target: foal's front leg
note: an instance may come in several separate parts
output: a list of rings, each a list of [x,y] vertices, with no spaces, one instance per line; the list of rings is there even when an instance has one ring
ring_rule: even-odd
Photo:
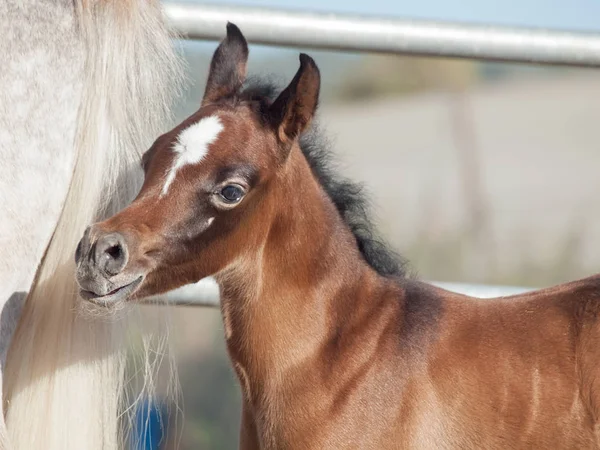
[[[256,426],[253,415],[246,399],[243,399],[242,412],[239,448],[241,450],[260,450],[260,446]]]

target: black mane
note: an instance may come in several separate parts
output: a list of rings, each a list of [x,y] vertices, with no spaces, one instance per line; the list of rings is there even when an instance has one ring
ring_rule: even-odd
[[[357,245],[366,262],[381,275],[393,277],[405,277],[407,264],[406,260],[392,250],[377,233],[373,224],[369,217],[369,204],[362,185],[341,177],[335,172],[329,143],[314,122],[310,130],[302,135],[300,139],[300,147],[314,174],[336,207],[338,211],[356,238]],[[251,79],[239,95],[238,100],[257,102],[259,110],[265,110],[281,91],[275,82],[258,79]]]

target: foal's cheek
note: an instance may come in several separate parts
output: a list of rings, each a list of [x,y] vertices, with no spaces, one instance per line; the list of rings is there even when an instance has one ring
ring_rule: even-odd
[[[215,215],[210,215],[212,216],[207,216],[195,218],[193,221],[190,221],[189,225],[184,231],[185,238],[188,240],[201,239],[211,227],[215,221]]]
[[[214,222],[218,212],[209,204],[209,192],[204,192],[200,195],[191,195],[183,201],[183,206],[177,209],[167,212],[167,222],[164,227],[165,232],[172,244],[176,244],[180,242],[186,244],[197,239],[201,238]]]

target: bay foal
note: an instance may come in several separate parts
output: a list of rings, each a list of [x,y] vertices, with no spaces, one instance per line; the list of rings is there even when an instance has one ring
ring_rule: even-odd
[[[111,303],[156,294],[214,275],[220,286],[224,327],[229,353],[243,390],[242,449],[376,449],[419,448],[423,449],[598,448],[600,330],[598,324],[600,277],[594,277],[549,289],[509,298],[481,301],[448,292],[407,277],[400,262],[374,239],[355,185],[336,179],[326,165],[324,149],[314,136],[303,136],[316,110],[320,83],[319,71],[311,57],[300,55],[300,68],[291,82],[276,98],[268,87],[250,84],[244,88],[248,47],[240,31],[229,23],[226,37],[214,54],[201,109],[176,128],[158,138],[144,157],[145,183],[136,200],[120,213],[87,229],[77,250],[77,275],[83,296],[95,302]]]

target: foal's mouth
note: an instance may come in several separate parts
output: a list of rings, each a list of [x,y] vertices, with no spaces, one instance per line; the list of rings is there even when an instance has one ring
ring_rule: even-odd
[[[80,289],[80,296],[84,299],[93,303],[104,304],[113,303],[121,300],[125,300],[132,295],[142,282],[145,277],[141,276],[132,282],[117,288],[104,295],[99,295],[92,291]]]

